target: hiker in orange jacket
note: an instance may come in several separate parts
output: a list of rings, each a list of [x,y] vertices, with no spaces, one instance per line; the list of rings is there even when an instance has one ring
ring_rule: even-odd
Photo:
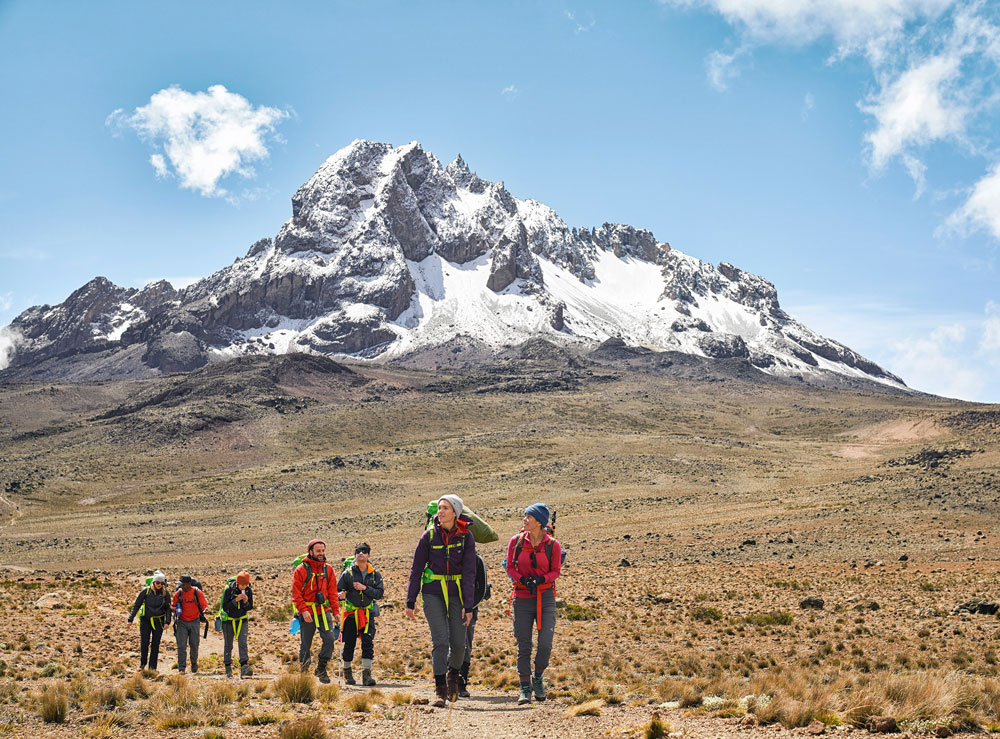
[[[307,556],[293,573],[292,597],[300,624],[300,650],[299,655],[300,671],[306,671],[311,663],[311,647],[314,634],[319,631],[321,643],[317,666],[314,673],[322,683],[330,683],[327,666],[334,653],[334,644],[339,635],[339,610],[336,574],[332,566],[327,563],[325,553],[325,542],[318,538],[309,542]]]

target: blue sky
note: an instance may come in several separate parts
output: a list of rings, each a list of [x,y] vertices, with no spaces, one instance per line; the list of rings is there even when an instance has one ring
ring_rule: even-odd
[[[460,153],[478,174],[552,206],[571,226],[622,222],[646,228],[681,251],[711,262],[727,261],[772,280],[786,309],[811,327],[870,357],[923,391],[1000,403],[1000,303],[996,267],[1000,223],[999,12],[995,4],[941,0],[636,0],[629,2],[295,2],[60,3],[0,1],[0,235],[0,326],[33,304],[56,303],[97,274],[125,286],[206,276],[243,254],[258,237],[273,236],[290,214],[290,198],[328,156],[357,137],[402,144],[416,139],[446,163]],[[212,111],[212,138],[179,127],[178,110]]]

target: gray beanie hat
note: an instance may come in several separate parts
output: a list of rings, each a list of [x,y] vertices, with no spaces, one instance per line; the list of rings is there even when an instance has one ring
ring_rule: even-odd
[[[152,577],[152,582],[158,582],[165,583],[166,579],[165,575],[160,571],[155,571]]]
[[[456,517],[461,515],[464,505],[463,501],[459,496],[452,494],[442,495],[438,500],[438,504],[442,501],[447,501],[455,511]]]

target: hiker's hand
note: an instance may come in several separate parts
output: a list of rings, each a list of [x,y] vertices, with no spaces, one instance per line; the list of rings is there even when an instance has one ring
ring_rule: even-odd
[[[468,627],[471,622],[474,615],[472,611],[467,611],[463,608],[463,617],[464,625]]]
[[[132,624],[133,622],[133,617],[132,619],[131,617],[127,619],[128,624]]]
[[[363,591],[367,589],[367,586],[362,583],[358,582],[353,582],[353,586],[356,591]]]
[[[313,621],[311,614],[308,612],[302,612],[300,615],[306,623],[312,623]]]
[[[413,608],[407,608],[406,610],[405,608],[405,613],[406,617],[412,620],[416,618],[415,613],[415,609]]]

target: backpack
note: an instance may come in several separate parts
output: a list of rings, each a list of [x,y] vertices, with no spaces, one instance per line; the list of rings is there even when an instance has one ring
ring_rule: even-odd
[[[223,592],[220,598],[218,610],[218,618],[224,622],[230,620],[229,616],[223,608],[223,604],[226,592],[232,585],[235,581],[237,577],[233,576],[227,579]]]
[[[498,541],[499,537],[495,530],[482,518],[465,505],[462,509],[462,515],[468,516],[472,521],[468,528],[472,533],[476,543],[489,543]],[[432,519],[437,512],[438,504],[438,500],[433,500],[427,505],[426,512],[426,519],[425,528],[431,528],[432,524]]]
[[[555,529],[556,515],[553,510],[551,524],[545,526],[544,530],[549,534],[549,538],[545,545],[544,551],[549,562],[551,562],[552,557],[554,533]],[[526,536],[526,531],[522,528],[519,533],[513,556],[514,562],[517,562],[524,545],[524,540]],[[561,546],[561,559],[560,564],[564,565],[567,554],[566,548]],[[507,570],[507,559],[505,558],[502,563],[505,571]]]

